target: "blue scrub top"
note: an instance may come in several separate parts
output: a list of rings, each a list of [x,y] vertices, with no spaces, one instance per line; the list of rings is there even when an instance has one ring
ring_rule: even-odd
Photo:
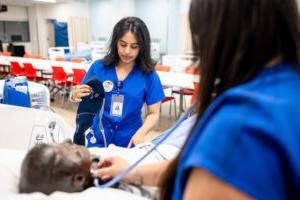
[[[115,66],[104,66],[101,60],[98,60],[93,63],[86,75],[83,81],[85,84],[91,77],[95,77],[102,82],[105,90],[105,100],[104,111],[102,121],[104,128],[107,144],[114,144],[118,146],[127,147],[128,144],[131,138],[142,125],[143,124],[142,115],[142,108],[144,103],[151,105],[159,102],[165,98],[163,89],[159,77],[155,71],[145,74],[142,71],[139,66],[135,65],[131,72],[128,75],[122,82],[121,86],[117,87],[118,80],[115,68]],[[111,116],[111,110],[112,96],[118,94],[124,96],[124,100],[122,116]],[[94,119],[92,129],[94,130],[97,141],[95,144],[88,143],[88,147],[104,147],[104,142],[99,127],[99,114]],[[86,137],[89,141],[90,134]]]
[[[298,72],[290,64],[281,64],[270,68],[265,68],[251,81],[245,84],[229,90],[215,100],[214,102],[208,109],[197,126],[194,133],[183,152],[179,164],[172,199],[182,199],[188,176],[192,168],[203,168],[228,184],[247,194],[256,199],[300,199],[300,125],[299,121],[300,117],[300,77]]]

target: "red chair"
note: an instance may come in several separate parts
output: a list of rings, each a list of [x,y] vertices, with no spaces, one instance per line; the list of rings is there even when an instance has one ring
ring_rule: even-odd
[[[1,65],[0,63],[0,79],[5,78],[8,74],[9,76],[9,70],[10,72],[9,67],[10,66],[5,65]],[[4,55],[3,54],[2,50],[1,52],[0,50],[0,56]]]
[[[33,58],[38,59],[45,59],[45,57],[43,55],[39,54],[38,55],[34,55]]]
[[[24,69],[24,75],[26,76],[28,80],[33,81],[41,81],[45,80],[42,76],[38,76],[37,74],[37,70],[35,69],[31,63],[23,63]]]
[[[86,74],[86,71],[83,69],[71,69],[73,70],[73,74],[72,85],[75,86],[73,85],[78,85],[82,83],[82,81]]]
[[[13,54],[11,52],[7,51],[3,51],[2,54],[2,56],[11,56]]]
[[[15,76],[24,75],[25,75],[23,69],[18,62],[12,61],[10,61],[11,65],[10,73]]]
[[[10,70],[9,66],[5,65],[0,65],[0,79],[2,79],[9,75],[10,74]]]
[[[191,103],[192,105],[195,101],[196,103],[196,99],[197,100],[200,88],[200,83],[195,81],[194,84],[194,94],[193,94],[191,99]]]
[[[63,91],[65,95],[66,94],[69,94],[72,83],[73,82],[69,81],[70,76],[64,71],[63,67],[57,66],[52,66],[52,79],[53,83],[52,87],[50,91],[51,99],[51,101],[54,101],[54,98],[56,94],[60,91]],[[55,90],[56,88],[56,92]],[[64,99],[63,100],[64,102]]]
[[[65,58],[63,57],[57,57],[56,56],[55,61],[65,61]]]
[[[29,54],[30,53],[26,53],[22,56],[25,58],[33,58],[33,55]]]
[[[71,58],[70,61],[76,63],[81,63],[85,61],[83,58],[79,57],[75,58]]]
[[[192,96],[192,99],[191,102],[195,100],[195,96],[194,98],[193,96],[195,93],[195,89],[180,89],[178,90],[173,90],[172,92],[173,94],[177,94],[180,95],[181,101],[180,101],[181,103],[180,108],[180,112],[183,112],[183,107],[182,102],[183,100],[185,104],[185,108],[186,106],[185,96]],[[190,66],[185,68],[185,73],[188,74],[199,75],[200,73],[199,69],[195,66]],[[195,82],[194,85],[195,87]]]
[[[156,72],[157,71],[161,71],[170,72],[171,68],[170,66],[162,65],[157,64],[155,67]]]
[[[174,97],[172,93],[171,96],[166,96],[165,99],[163,99],[161,103],[164,104],[162,103],[170,102],[169,109],[169,115],[171,115],[171,111],[172,101],[174,102],[174,108],[175,118],[177,117],[177,113],[176,111],[177,109],[175,97]],[[155,70],[158,71],[166,72],[170,72],[171,68],[170,66],[162,65],[157,64],[155,67]],[[170,87],[167,86],[163,86],[165,90],[166,89]]]

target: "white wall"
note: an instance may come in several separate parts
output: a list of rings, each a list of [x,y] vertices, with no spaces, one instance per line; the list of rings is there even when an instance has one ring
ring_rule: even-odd
[[[38,28],[37,28],[39,44],[39,50],[41,54],[47,55],[48,45],[47,39],[48,35],[48,31],[46,23],[47,19],[56,19],[56,20],[64,22],[68,22],[69,17],[75,17],[81,16],[88,17],[88,4],[85,2],[81,2],[73,1],[75,2],[70,2],[66,3],[56,4],[38,5],[37,8],[37,20]]]
[[[8,11],[6,12],[1,12],[0,15],[0,20],[11,21],[27,21],[28,19],[27,8],[25,7],[18,6],[14,6],[8,5]]]
[[[179,37],[178,39],[179,31],[179,11],[180,1],[178,0],[105,0],[89,0],[90,31],[91,35],[90,36],[91,40],[96,40],[100,38],[110,38],[113,27],[120,18],[127,16],[136,16],[141,18],[147,24],[152,39],[160,40],[162,53],[168,53],[175,54],[179,53]]]
[[[31,51],[27,51],[28,53],[33,54],[39,54],[39,45],[38,32],[37,15],[37,10],[36,6],[26,8],[28,9],[28,17],[29,25],[30,35],[31,47]]]
[[[151,38],[154,39],[158,39],[160,42],[160,48],[162,53],[166,53],[168,48],[167,46],[168,28],[169,18],[168,16],[170,11],[169,9],[169,5],[168,0],[136,0],[136,16],[141,18],[146,24],[150,32]]]
[[[89,11],[90,33],[90,38],[93,42],[93,40],[98,40],[104,38],[109,39],[111,35],[113,27],[117,21],[123,17],[127,16],[131,16],[134,15],[134,0],[121,0],[123,1],[117,0],[89,0]]]
[[[40,11],[42,16],[41,17],[45,19],[57,19],[58,21],[62,21],[67,22],[69,17],[76,16],[84,16],[88,17],[88,5],[86,2],[72,1],[68,1],[68,3],[51,4],[41,5],[43,4],[38,5],[38,7]]]
[[[180,0],[180,4],[179,9],[180,7],[179,14],[179,21],[178,40],[178,52],[180,52],[182,54],[187,54],[192,53],[192,46],[190,29],[189,20],[189,12],[190,4],[191,0]]]

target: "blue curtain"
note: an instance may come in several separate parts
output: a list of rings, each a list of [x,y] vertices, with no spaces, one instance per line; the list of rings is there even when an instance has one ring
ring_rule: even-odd
[[[55,46],[58,47],[67,47],[69,46],[68,39],[68,27],[66,22],[58,22],[56,19],[54,22],[54,26],[55,42]]]

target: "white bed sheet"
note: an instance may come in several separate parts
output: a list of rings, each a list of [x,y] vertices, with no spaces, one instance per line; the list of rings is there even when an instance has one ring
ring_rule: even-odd
[[[23,194],[18,194],[18,182],[20,174],[20,169],[23,158],[25,154],[25,151],[13,149],[7,149],[1,148],[0,151],[0,199],[3,200],[51,200],[89,200],[93,199],[102,200],[116,200],[120,199],[137,200],[145,200],[145,198],[130,193],[115,189],[110,188],[104,189],[100,189],[93,187],[79,193],[75,193],[55,192],[48,196],[41,193]]]
[[[110,145],[106,148],[89,148],[90,153],[101,157],[101,158],[114,157],[121,157],[131,164],[135,163],[138,160],[142,157],[150,150],[154,147],[153,143],[148,142],[146,143],[142,143],[133,148],[126,148],[117,146],[113,144]],[[161,161],[173,159],[178,153],[180,149],[172,145],[164,144],[162,144],[157,147],[157,150],[155,150],[151,153],[139,163],[139,166],[161,162]]]

